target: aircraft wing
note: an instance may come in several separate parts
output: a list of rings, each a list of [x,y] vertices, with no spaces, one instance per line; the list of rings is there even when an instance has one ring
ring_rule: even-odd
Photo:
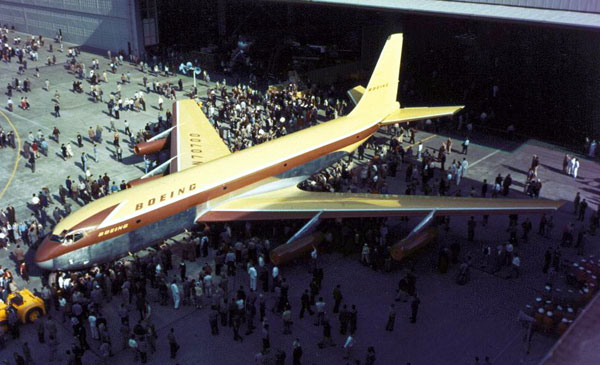
[[[172,159],[170,169],[172,173],[222,157],[230,154],[231,152],[195,101],[190,99],[176,102],[173,108],[174,112],[173,117],[174,130],[171,134],[171,153]]]
[[[425,119],[443,117],[452,115],[464,107],[465,106],[449,106],[445,107],[425,107],[403,108],[397,110],[384,118],[380,125],[386,125]]]
[[[320,213],[320,218],[357,217],[379,217],[423,215],[435,210],[436,215],[510,214],[551,212],[557,210],[565,202],[540,199],[502,199],[459,197],[417,196],[377,194],[310,192],[301,190],[294,186],[277,191],[264,193],[232,199],[221,204],[202,215],[198,220],[207,221],[255,220],[284,219],[309,219]]]

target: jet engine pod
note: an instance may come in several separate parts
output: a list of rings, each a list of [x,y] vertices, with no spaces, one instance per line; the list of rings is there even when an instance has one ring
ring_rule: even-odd
[[[167,142],[167,138],[157,139],[157,140],[140,143],[134,146],[134,153],[137,155],[143,155],[152,154],[161,151],[165,146]]]
[[[391,257],[397,261],[401,261],[408,256],[412,255],[416,251],[437,239],[437,227],[433,226],[424,229],[402,240],[395,244],[391,248]]]
[[[281,245],[271,251],[270,256],[271,261],[276,265],[281,265],[294,259],[302,257],[309,253],[313,249],[313,245],[316,246],[324,240],[324,233],[318,231],[298,239],[292,242]]]

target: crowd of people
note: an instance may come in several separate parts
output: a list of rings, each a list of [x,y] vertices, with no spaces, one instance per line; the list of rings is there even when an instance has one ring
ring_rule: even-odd
[[[185,276],[185,268],[175,280],[166,275],[172,269],[170,249],[167,245],[154,254],[130,262],[126,260],[85,272],[52,274],[43,290],[35,292],[44,299],[49,315],[37,324],[40,343],[48,343],[51,362],[57,357],[56,318],[71,325],[75,342],[66,353],[68,360],[79,364],[84,353],[90,346],[87,333],[91,336],[103,358],[112,356],[116,341],[110,339],[108,328],[119,325],[108,323],[104,311],[113,296],[126,296],[118,310],[121,320],[122,346],[133,351],[142,363],[155,348],[155,331],[146,314],[150,307],[146,294],[146,277],[164,306],[170,300],[177,309],[181,303],[202,307],[207,305],[235,330],[247,322],[246,312],[264,311],[265,301],[277,293],[277,305],[272,306],[273,311],[289,319],[290,307],[285,289],[288,284],[277,273],[277,267],[272,268],[272,285],[264,274],[268,263],[269,240],[259,240],[254,236],[248,240],[232,242],[232,237],[225,234],[215,250],[215,265],[205,265],[198,279]],[[119,135],[115,123],[121,112],[145,110],[144,92],[136,92],[132,98],[122,98],[120,86],[130,82],[131,74],[127,72],[122,74],[107,103],[110,127],[89,127],[87,141],[79,133],[76,137],[78,148],[91,147],[92,153],[81,152],[81,166],[85,176],[77,181],[68,176],[58,188],[55,197],[47,186],[35,194],[27,205],[32,214],[23,220],[11,205],[2,210],[0,246],[13,252],[21,278],[28,278],[24,249],[34,249],[55,224],[70,213],[73,202],[81,205],[128,187],[124,179],[119,186],[108,174],[93,176],[87,158],[98,160],[97,146],[104,142],[102,136],[104,130],[114,133],[113,144],[120,149]],[[224,81],[208,92],[206,113],[214,123],[232,125],[220,130],[233,149],[243,149],[317,122],[317,105],[324,105],[329,117],[341,113],[346,104],[339,101],[329,108],[329,101],[310,93],[296,99],[298,92],[292,84],[281,91],[263,94],[242,85],[227,89]],[[93,102],[103,102],[100,83],[108,83],[107,71],[100,72],[100,63],[94,58],[88,73],[84,63],[78,59],[78,48],[69,48],[65,69],[76,77],[71,91],[83,93],[82,80],[87,80],[91,85],[89,95]],[[227,285],[227,278],[249,263],[253,262],[248,271],[261,279],[265,293],[258,296],[255,282],[250,291],[239,290],[234,297],[229,297],[235,290]],[[40,130],[36,133],[30,132],[23,144],[23,151],[33,172],[37,159],[48,156],[48,137]],[[125,120],[125,131],[130,139],[130,147],[149,138],[171,125],[171,113],[167,111],[164,120],[161,116],[134,135]],[[163,111],[163,98],[176,99],[176,85],[156,80],[148,81],[150,73],[142,77],[147,94],[158,93],[158,110]],[[63,159],[68,160],[75,156],[71,142],[61,143],[61,131],[55,126],[50,137],[60,148]],[[10,268],[2,268],[2,299],[6,300],[9,293],[17,289]],[[3,31],[3,56],[6,63],[23,52],[8,45],[8,31]],[[29,79],[23,84],[16,77],[7,88],[7,93],[30,91]],[[133,302],[140,313],[140,323],[130,325],[123,311],[131,310]],[[269,326],[266,319],[262,325],[263,347],[262,356],[269,355]],[[36,51],[44,46],[43,37],[26,39],[26,48]],[[302,352],[300,340],[295,339],[291,353],[295,363],[300,363]],[[122,56],[110,57],[109,71],[115,74],[124,61]],[[172,357],[176,356],[178,346],[172,330],[168,336]],[[55,117],[60,117],[60,95],[57,89],[53,97]],[[11,337],[19,338],[19,323],[11,320],[9,324]],[[16,149],[13,135],[9,131],[2,144]],[[309,306],[318,304],[322,322],[323,302],[315,302],[314,287]],[[207,255],[208,239],[202,239],[201,254]],[[279,351],[274,356],[282,362],[286,352]],[[354,342],[351,338],[345,346],[347,353]],[[247,295],[250,299],[249,305],[239,303]],[[23,351],[26,362],[30,360],[31,352]],[[50,82],[46,80],[43,88],[50,92]],[[368,358],[374,361],[374,349],[370,349]],[[356,318],[348,319],[356,329]],[[20,362],[21,355],[15,353],[15,361]],[[183,91],[181,78],[177,86]],[[197,96],[197,91],[192,89],[191,96]],[[224,232],[231,234],[230,226]],[[158,74],[157,69],[149,68]],[[253,329],[252,321],[248,328]]]
[[[176,358],[179,347],[176,330],[172,328],[164,338],[159,338],[150,313],[155,302],[162,306],[193,306],[207,314],[211,334],[216,336],[229,327],[234,340],[240,341],[256,332],[263,340],[255,358],[256,363],[274,362],[282,365],[288,355],[299,365],[304,352],[300,339],[291,340],[289,349],[271,349],[274,322],[281,322],[283,336],[294,333],[294,317],[315,316],[314,324],[324,330],[319,348],[332,347],[338,339],[345,358],[365,358],[365,364],[375,364],[375,346],[370,346],[366,354],[352,354],[360,322],[357,305],[344,299],[342,284],[336,283],[332,294],[322,292],[325,270],[319,264],[319,252],[314,248],[310,260],[310,283],[299,298],[289,296],[290,284],[269,259],[269,250],[292,234],[299,222],[286,222],[276,225],[228,224],[198,225],[175,245],[164,243],[133,257],[80,272],[51,274],[38,294],[43,298],[49,314],[37,324],[39,343],[47,343],[51,362],[58,357],[57,322],[69,324],[74,337],[73,345],[64,355],[76,365],[91,346],[97,349],[106,364],[116,351],[129,350],[135,361],[147,362],[161,341],[168,343],[171,357]],[[115,160],[122,161],[122,126],[131,148],[170,127],[173,115],[163,107],[164,99],[175,100],[179,92],[196,99],[232,151],[241,150],[345,114],[351,106],[331,88],[301,90],[294,82],[262,92],[251,82],[228,86],[225,80],[209,84],[206,96],[201,96],[194,86],[185,91],[181,77],[177,82],[161,81],[157,76],[173,76],[174,67],[155,59],[150,65],[137,59],[130,60],[136,69],[132,72],[123,54],[108,54],[108,61],[95,58],[87,68],[77,48],[69,48],[66,54],[65,70],[74,76],[72,92],[86,93],[81,82],[88,81],[90,102],[107,104],[108,126],[91,127],[76,136],[83,176],[78,180],[67,176],[64,183],[55,188],[56,198],[49,187],[43,186],[27,205],[32,212],[27,218],[10,205],[0,211],[0,246],[14,255],[19,274],[26,282],[29,276],[24,248],[34,249],[55,224],[71,212],[72,202],[81,205],[130,187],[126,181],[103,174],[93,173],[88,158],[98,161],[97,147],[108,142],[115,146]],[[469,167],[467,159],[472,129],[468,117],[459,116],[460,132],[466,131],[461,141],[462,151],[453,150],[451,137],[439,146],[426,146],[416,139],[417,128],[395,125],[382,133],[385,143],[369,140],[352,155],[338,161],[301,184],[301,188],[312,191],[389,193],[396,188],[389,180],[403,174],[404,194],[498,197],[511,195],[512,176],[497,175],[490,192],[486,180],[465,190],[463,179]],[[366,219],[325,222],[320,228],[325,234],[325,249],[360,254],[361,262],[375,270],[391,271],[390,236],[385,219]],[[510,267],[510,277],[520,275],[521,256],[517,249],[519,220],[512,216],[509,222],[507,243],[498,246],[495,261],[489,244],[482,250],[482,262],[498,271],[503,267]],[[9,63],[13,57],[19,58],[20,75],[27,72],[27,60],[35,64],[46,41],[42,36],[8,41],[9,32],[5,27],[2,32],[2,60]],[[459,276],[463,284],[468,281],[468,271],[476,259],[460,257],[460,244],[441,245],[438,267],[444,273],[449,263],[460,263]],[[411,323],[416,323],[420,303],[414,270],[409,270],[398,286],[396,301],[410,303]],[[29,133],[23,144],[23,152],[33,173],[37,159],[49,158],[48,137],[39,131]],[[157,99],[158,118],[137,132],[131,130],[125,113],[145,111],[150,96]],[[539,197],[542,184],[538,176],[539,158],[534,155],[525,183],[525,192],[535,198]],[[16,288],[10,268],[0,268],[0,293],[3,300]],[[16,77],[7,87],[8,110],[12,112],[12,92],[29,92],[32,87],[27,76],[23,82]],[[61,131],[54,126],[51,138],[60,148],[62,157],[66,162],[76,155],[70,142],[60,143]],[[141,75],[145,90],[126,95],[122,87]],[[13,131],[0,131],[0,147],[16,148]],[[577,178],[578,158],[565,156],[564,172]],[[145,172],[168,158],[162,152],[145,158]],[[551,217],[543,216],[539,230],[550,237],[554,223]],[[485,216],[482,223],[469,220],[467,224],[468,241],[473,241],[477,225],[487,225]],[[391,304],[385,329],[393,332],[397,308]],[[587,206],[585,200],[575,199],[578,218],[584,222]],[[597,210],[589,220],[589,227],[579,229],[594,235],[598,225]],[[204,261],[199,273],[188,273],[186,261]],[[60,93],[55,90],[52,107],[56,118],[60,117]],[[521,222],[522,239],[527,240],[532,223],[527,218]],[[19,338],[18,323],[13,320],[9,322],[11,337]],[[24,344],[23,355],[14,353],[16,362],[32,356]],[[437,128],[442,121],[430,120],[424,122],[425,129]],[[112,308],[117,310],[119,321],[109,320],[106,313]],[[234,287],[235,277],[247,280],[248,285]],[[174,257],[173,247],[180,247],[181,257]],[[209,74],[203,71],[201,79],[208,84]],[[339,335],[331,330],[337,319]],[[50,84],[46,79],[43,88],[50,93]],[[57,60],[54,53],[47,61],[56,64]],[[103,92],[114,87],[105,101]],[[439,223],[449,227],[449,218]],[[113,138],[102,138],[106,130]],[[117,328],[120,337],[110,336]],[[58,37],[59,50],[64,50]],[[564,231],[574,233],[571,226]]]

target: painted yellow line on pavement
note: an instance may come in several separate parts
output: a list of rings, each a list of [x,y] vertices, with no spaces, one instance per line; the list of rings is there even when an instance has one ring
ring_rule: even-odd
[[[473,163],[468,166],[471,167],[475,165],[500,152],[502,150],[498,149],[481,158]]]
[[[21,139],[19,134],[16,128],[12,122],[7,116],[4,112],[0,111],[0,113],[6,120],[11,126],[15,134],[17,141],[16,156],[12,172],[6,184],[0,193],[0,200],[6,192],[16,174],[20,157],[21,145]]]
[[[407,146],[407,148],[409,147],[413,147],[419,144],[420,143],[422,143],[435,137],[437,137],[438,136],[434,134],[434,135],[429,136],[420,140],[419,141],[419,142],[412,144]]]

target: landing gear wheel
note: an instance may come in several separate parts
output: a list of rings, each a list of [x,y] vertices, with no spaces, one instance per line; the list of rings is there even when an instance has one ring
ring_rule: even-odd
[[[43,313],[41,309],[39,308],[31,308],[26,314],[26,319],[28,323],[32,323],[39,319],[39,317],[41,317]]]

